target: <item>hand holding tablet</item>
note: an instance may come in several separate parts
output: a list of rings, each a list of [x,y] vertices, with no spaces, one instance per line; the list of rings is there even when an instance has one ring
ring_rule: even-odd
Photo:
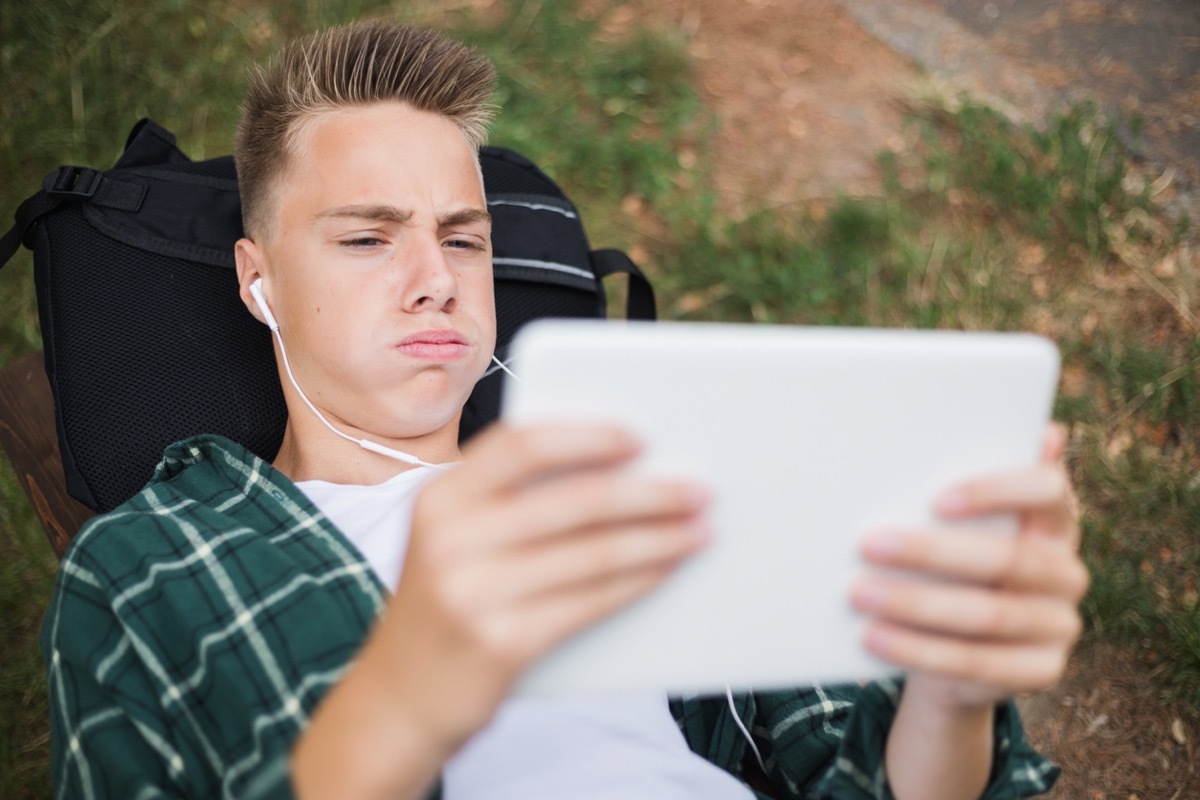
[[[503,416],[513,425],[558,419],[617,422],[643,441],[644,452],[630,469],[700,477],[712,487],[713,542],[651,595],[565,643],[527,673],[521,687],[528,692],[633,688],[720,691],[726,686],[790,686],[818,680],[859,679],[896,671],[863,648],[866,619],[849,604],[852,587],[863,571],[861,536],[881,526],[919,528],[939,524],[932,501],[944,488],[974,476],[1003,473],[1037,464],[1057,380],[1058,354],[1048,341],[1027,335],[658,323],[544,322],[529,326],[513,345],[511,364],[521,380],[506,385]],[[997,518],[987,523],[998,530],[1014,530],[1014,519]]]

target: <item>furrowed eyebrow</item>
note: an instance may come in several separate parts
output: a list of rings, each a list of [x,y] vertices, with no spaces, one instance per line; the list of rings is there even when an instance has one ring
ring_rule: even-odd
[[[412,217],[412,211],[403,210],[392,205],[350,205],[324,210],[314,215],[314,219],[341,218],[350,218],[404,224]]]
[[[481,222],[491,223],[492,217],[486,210],[475,208],[464,208],[447,214],[438,218],[438,223],[439,227],[450,227]]]

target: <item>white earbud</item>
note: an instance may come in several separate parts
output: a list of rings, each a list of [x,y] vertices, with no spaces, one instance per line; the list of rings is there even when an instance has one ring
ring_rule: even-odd
[[[269,327],[273,331],[277,331],[279,326],[265,299],[262,289],[262,278],[259,277],[250,285],[249,290]]]

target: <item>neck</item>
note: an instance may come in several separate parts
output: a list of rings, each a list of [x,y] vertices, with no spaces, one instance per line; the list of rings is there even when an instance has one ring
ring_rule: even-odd
[[[315,418],[306,407],[289,409],[289,418],[280,448],[273,462],[273,466],[294,481],[319,480],[341,484],[370,485],[383,482],[404,471],[413,469],[414,465],[363,449],[356,443],[343,439],[330,431]],[[346,433],[357,438],[365,438],[390,448],[411,454],[431,464],[458,462],[461,456],[457,443],[458,421],[457,417],[452,423],[433,433],[418,438],[400,439],[374,436],[339,426]]]

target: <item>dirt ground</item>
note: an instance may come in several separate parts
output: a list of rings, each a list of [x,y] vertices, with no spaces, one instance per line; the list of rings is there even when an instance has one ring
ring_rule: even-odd
[[[885,147],[901,147],[902,99],[921,83],[919,71],[909,59],[878,42],[832,0],[664,0],[657,2],[634,0],[609,17],[609,25],[620,28],[649,19],[685,30],[697,72],[697,83],[721,123],[713,152],[703,155],[713,166],[722,198],[734,211],[748,205],[798,209],[836,194],[858,196],[879,194],[881,184],[876,155]]]
[[[879,2],[872,0],[662,0],[630,3],[612,19],[613,26],[655,20],[685,29],[698,72],[698,84],[722,124],[710,158],[724,202],[734,211],[749,204],[800,209],[839,194],[870,195],[880,191],[877,153],[902,146],[902,109],[907,101],[927,93],[966,90],[1021,118],[1036,117],[1092,75],[1087,64],[1063,65],[1039,60],[1028,48],[1034,41],[1019,30],[989,29],[996,15],[1035,5],[1060,7],[1058,16],[1012,15],[1016,21],[1051,36],[1070,37],[1069,23],[1095,23],[1106,11],[1116,14],[1130,4],[1009,2],[982,4],[945,1]],[[1083,644],[1072,659],[1067,677],[1055,691],[1021,701],[1031,741],[1065,769],[1052,798],[1095,800],[1175,800],[1200,796],[1194,729],[1161,706],[1134,656],[1105,646]],[[1152,121],[1190,135],[1200,107],[1174,98],[1154,101]],[[1145,157],[1165,171],[1174,168],[1182,186],[1197,170],[1197,162],[1182,159],[1179,147],[1152,144]],[[1125,107],[1136,100],[1137,86],[1129,67],[1099,56],[1089,63],[1127,80],[1120,89]],[[987,19],[978,32],[953,19],[951,11],[963,18],[982,11]],[[1195,87],[1195,75],[1185,75],[1187,92]],[[1191,15],[1190,0],[1177,8]],[[1161,70],[1153,77],[1169,79],[1172,74]],[[1084,36],[1082,47],[1096,44]]]
[[[1072,0],[1050,3],[1040,0],[1006,0],[984,4],[972,0],[923,0],[924,4],[944,13],[977,35],[1006,58],[1036,72],[1039,80],[1054,90],[1068,95],[1089,94],[1125,117],[1143,119],[1141,137],[1163,165],[1177,168],[1193,187],[1200,182],[1200,4],[1193,0]]]

